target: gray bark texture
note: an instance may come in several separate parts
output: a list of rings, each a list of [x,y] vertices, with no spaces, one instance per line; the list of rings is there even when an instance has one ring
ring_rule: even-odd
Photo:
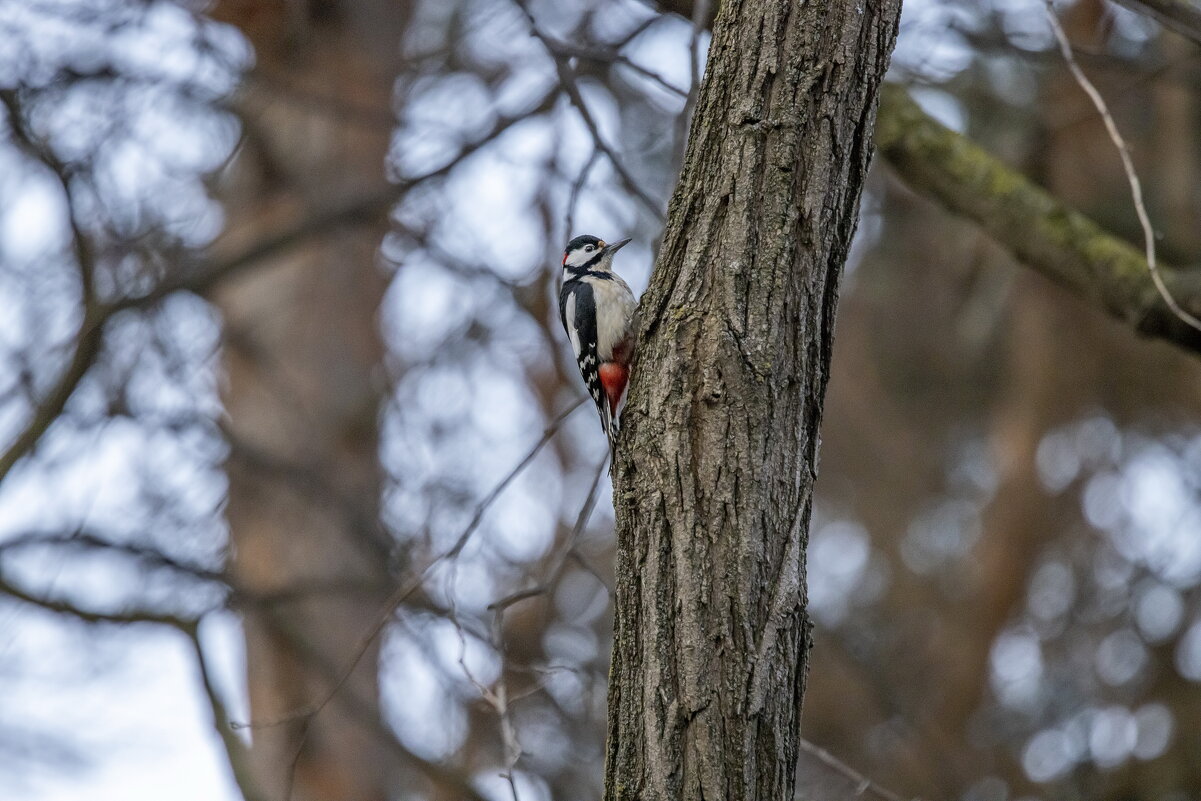
[[[835,0],[803,3],[774,0],[727,0],[721,4],[682,171],[652,281],[642,301],[639,341],[614,478],[618,541],[615,635],[610,681],[606,800],[792,799],[794,790],[799,721],[809,646],[804,557],[818,454],[818,431],[828,374],[839,279],[857,219],[858,200],[870,159],[877,91],[894,43],[901,0]]]

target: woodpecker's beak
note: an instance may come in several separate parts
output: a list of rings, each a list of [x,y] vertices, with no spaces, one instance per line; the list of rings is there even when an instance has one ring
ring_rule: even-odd
[[[606,256],[615,253],[627,244],[632,240],[627,238],[627,239],[607,245],[605,249]]]

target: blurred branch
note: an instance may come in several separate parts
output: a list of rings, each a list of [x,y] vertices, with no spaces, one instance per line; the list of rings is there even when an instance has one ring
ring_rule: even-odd
[[[1166,27],[1184,36],[1201,46],[1201,8],[1186,0],[1114,0],[1119,4],[1131,10],[1153,18]]]
[[[77,331],[68,364],[45,397],[36,404],[30,420],[0,457],[0,483],[15,464],[30,453],[62,412],[84,376],[96,361],[104,342],[104,330],[110,320],[121,311],[150,308],[170,295],[183,291],[204,294],[222,281],[279,253],[344,225],[370,220],[384,213],[407,192],[423,182],[444,176],[470,156],[516,124],[552,108],[558,90],[549,93],[531,108],[519,114],[499,119],[490,131],[479,139],[467,144],[447,163],[427,173],[400,181],[383,191],[343,203],[297,221],[233,254],[178,269],[143,294],[125,296],[106,302],[96,300],[91,293],[91,254],[86,246],[77,246],[85,288],[83,318]],[[18,129],[16,95],[9,90],[0,90],[0,101],[5,107],[13,128]],[[76,229],[77,244],[84,234]],[[56,162],[45,162],[53,168]]]
[[[168,569],[219,588],[231,610],[254,605],[274,604],[317,597],[375,595],[380,588],[358,580],[320,580],[310,579],[288,586],[283,586],[268,592],[254,592],[236,583],[223,571],[195,563],[182,561],[152,546],[138,543],[112,541],[94,533],[79,530],[70,532],[28,532],[5,538],[0,544],[0,557],[26,549],[49,548],[104,552],[130,558],[140,563],[139,569],[158,568]]]
[[[70,533],[48,532],[29,532],[6,538],[0,545],[0,554],[10,551],[27,548],[50,547],[114,551],[133,558],[151,567],[163,567],[207,581],[225,583],[224,573],[199,565],[182,562],[155,548],[135,543],[115,542],[89,532],[76,531]]]
[[[23,456],[31,450],[61,413],[75,389],[97,358],[103,342],[102,332],[104,317],[98,310],[94,292],[95,263],[93,254],[74,212],[70,184],[70,168],[56,156],[48,145],[37,140],[25,124],[16,90],[0,90],[0,104],[4,107],[8,125],[19,147],[46,166],[55,177],[63,192],[81,284],[82,318],[67,366],[49,391],[35,406],[31,418],[12,443],[0,456],[0,482]]]
[[[327,666],[314,649],[308,648],[308,656],[314,666],[321,666],[331,679],[329,689],[313,702],[270,721],[252,721],[247,724],[231,723],[231,727],[267,728],[300,720],[301,728],[293,754],[287,781],[291,782],[304,747],[313,721],[346,686],[356,667],[402,603],[422,586],[429,574],[437,565],[457,557],[479,525],[487,509],[503,491],[533,460],[558,431],[563,421],[584,403],[584,398],[580,398],[555,418],[527,454],[477,506],[473,517],[452,547],[431,560],[425,567],[395,589],[380,608],[373,622],[352,651],[349,659],[341,666]],[[303,637],[286,630],[294,648],[306,645]],[[465,783],[459,780],[460,790],[472,798],[479,798]],[[432,777],[436,774],[430,770],[434,766],[421,760],[422,764]],[[516,793],[512,778],[510,766],[509,780]]]
[[[18,585],[0,575],[0,594],[46,611],[65,616],[90,624],[110,624],[125,625],[143,623],[162,625],[186,632],[196,626],[197,620],[144,609],[128,609],[120,611],[107,611],[85,608],[64,599],[43,598],[34,592]]]
[[[432,570],[441,563],[456,558],[467,544],[481,522],[486,511],[512,481],[526,468],[555,435],[566,418],[583,405],[585,398],[580,398],[552,420],[539,439],[520,462],[509,472],[477,506],[470,521],[451,547],[434,558],[408,581],[399,585],[381,607],[375,619],[338,673],[328,692],[312,703],[273,720],[235,724],[239,727],[260,728],[276,726],[297,720],[308,720],[320,713],[345,684],[373,641],[379,636],[399,605],[420,588]]]
[[[607,462],[607,457],[598,464],[584,502],[577,516],[575,524],[558,556],[553,561],[553,566],[547,573],[547,578],[535,586],[514,592],[488,605],[490,611],[501,613],[514,604],[549,592],[561,576],[568,558],[577,553],[576,546],[579,537],[588,523],[599,497],[600,482]],[[609,590],[603,580],[597,575],[602,584]]]
[[[41,438],[62,412],[71,396],[100,353],[103,342],[103,328],[108,316],[93,305],[84,309],[83,319],[75,336],[73,348],[67,365],[51,389],[35,406],[32,416],[12,443],[0,456],[0,482],[4,479],[15,464],[35,447]]]
[[[290,223],[239,250],[181,270],[142,295],[130,296],[110,304],[111,309],[143,308],[154,304],[171,294],[182,291],[204,294],[222,281],[270,257],[345,225],[370,221],[386,211],[406,193],[421,184],[445,176],[469,157],[517,124],[552,108],[557,92],[552,91],[543,96],[536,104],[521,113],[500,118],[487,133],[478,139],[464,145],[454,157],[438,168],[414,177],[402,179],[382,191],[346,201]]]
[[[1145,257],[1124,240],[1114,236],[960,134],[945,127],[921,110],[901,86],[884,85],[876,128],[876,146],[910,188],[939,202],[947,209],[975,221],[1016,258],[1145,334],[1159,338],[1201,354],[1201,335],[1176,316],[1158,292]],[[1165,284],[1186,310],[1201,311],[1201,276],[1162,265],[1160,269]]]
[[[193,627],[187,632],[195,657],[203,689],[208,700],[213,717],[213,725],[224,747],[234,779],[246,801],[268,801],[267,796],[262,793],[254,779],[247,747],[233,730],[229,723],[230,717],[211,676],[199,637],[198,627]]]
[[[92,305],[94,290],[95,258],[75,213],[71,185],[73,168],[58,157],[47,143],[41,141],[30,131],[25,123],[17,91],[10,89],[0,89],[0,103],[5,109],[9,127],[18,146],[49,169],[63,193],[68,222],[72,232],[72,242],[80,276],[81,292],[85,307]]]
[[[806,801],[903,801],[901,796],[881,786],[843,763],[826,751],[801,737],[799,741],[797,798]]]

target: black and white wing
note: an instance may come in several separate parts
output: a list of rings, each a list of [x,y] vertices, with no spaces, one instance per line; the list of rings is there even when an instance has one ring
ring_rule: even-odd
[[[560,310],[562,323],[570,341],[580,372],[589,393],[597,407],[603,429],[612,443],[615,432],[608,402],[599,377],[599,359],[597,349],[597,312],[593,288],[586,281],[570,280],[564,283],[560,293]]]

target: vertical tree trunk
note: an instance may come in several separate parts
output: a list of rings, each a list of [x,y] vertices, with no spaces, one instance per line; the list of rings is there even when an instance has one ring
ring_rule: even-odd
[[[232,579],[255,600],[243,604],[251,717],[258,725],[252,729],[252,760],[258,789],[273,801],[287,798],[348,801],[375,801],[386,797],[385,761],[375,742],[378,644],[371,648],[331,704],[309,722],[295,715],[331,692],[330,670],[344,667],[388,591],[387,546],[377,524],[380,485],[377,427],[382,352],[376,313],[386,284],[376,256],[385,221],[368,224],[357,221],[281,254],[232,283],[216,298],[225,319],[225,400],[231,449],[228,464]],[[372,0],[296,4],[224,0],[213,15],[240,27],[255,48],[256,64],[237,100],[245,126],[244,146],[222,190],[229,224],[220,247],[264,236],[277,226],[305,219],[329,203],[382,190],[392,116],[392,91],[409,3]]]
[[[832,0],[826,3],[730,0],[721,4],[683,168],[654,276],[641,305],[642,325],[617,473],[618,578],[606,773],[606,799],[792,799],[799,718],[807,661],[804,558],[839,279],[856,221],[858,198],[869,161],[878,86],[894,43],[900,0]]]

